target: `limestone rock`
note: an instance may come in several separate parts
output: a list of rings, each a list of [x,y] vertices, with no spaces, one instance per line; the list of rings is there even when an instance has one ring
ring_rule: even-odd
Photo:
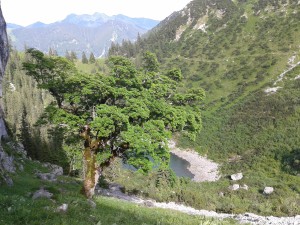
[[[229,189],[233,191],[235,191],[239,189],[240,189],[240,185],[238,184],[234,184],[230,186],[229,185]]]
[[[57,211],[60,212],[66,212],[68,209],[68,204],[62,204],[61,206],[57,207]]]
[[[43,198],[49,198],[49,199],[54,195],[43,188],[41,188],[33,194],[32,199]]]
[[[40,172],[36,173],[36,176],[42,180],[52,181],[56,181],[56,175],[51,173],[38,173]]]
[[[6,30],[6,23],[3,17],[2,11],[1,8],[1,4],[0,7],[0,99],[2,96],[2,80],[4,75],[5,69],[8,59],[9,54],[8,41]],[[9,158],[2,148],[1,144],[1,140],[0,143],[0,154],[1,152],[0,159],[0,182],[3,181],[8,185],[12,185],[13,183],[11,177],[10,179],[7,173],[8,173],[15,170],[12,162],[12,158]],[[0,140],[3,137],[7,136],[7,133],[5,123],[4,124],[2,105],[0,101]]]
[[[144,200],[144,205],[148,207],[154,207],[155,206],[154,202],[150,200],[146,200],[145,202]]]
[[[244,184],[239,188],[246,190],[248,190],[249,189],[248,185]]]
[[[9,52],[8,41],[6,29],[6,23],[3,17],[3,16],[1,8],[1,4],[0,7],[0,99],[2,96],[2,82],[5,71],[5,68],[8,60]],[[1,103],[0,110],[0,138],[3,136],[7,136],[7,132],[3,117],[3,114],[2,105]]]
[[[243,178],[243,174],[241,173],[235,173],[237,174],[232,174],[231,177],[232,180],[237,181],[242,179]]]
[[[17,170],[16,169],[14,165],[14,157],[12,156],[8,156],[8,154],[7,153],[3,151],[2,147],[0,147],[0,164],[4,171],[8,172],[9,173],[13,173]]]
[[[49,163],[44,163],[42,164],[45,168],[46,166],[51,172],[53,174],[56,176],[60,176],[63,175],[63,168],[57,165]]]
[[[56,181],[57,176],[59,176],[63,175],[63,168],[57,165],[56,165],[49,163],[45,163],[41,164],[45,167],[46,167],[51,171],[48,173],[42,173],[38,171],[36,172],[36,176],[41,179],[43,180],[52,181]]]
[[[272,194],[274,192],[274,188],[272,187],[265,187],[263,193],[263,194],[268,195]]]

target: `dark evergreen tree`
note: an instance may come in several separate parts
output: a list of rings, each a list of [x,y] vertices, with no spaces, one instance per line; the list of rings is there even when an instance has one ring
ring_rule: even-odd
[[[70,53],[67,49],[65,53],[65,58],[71,61],[72,61]]]
[[[84,64],[88,64],[88,60],[86,55],[84,51],[82,53],[82,63]]]
[[[49,56],[53,56],[53,50],[50,46],[48,53]]]
[[[70,56],[72,61],[76,61],[78,59],[76,53],[73,51],[71,51]]]
[[[94,55],[91,51],[89,59],[89,63],[91,63],[91,64],[96,62],[96,60]]]
[[[33,159],[38,159],[37,151],[36,151],[34,142],[33,141],[31,136],[30,125],[28,124],[27,117],[27,113],[25,107],[23,107],[23,109],[21,121],[21,125],[20,130],[19,139],[23,145],[27,153],[27,156],[31,157]]]

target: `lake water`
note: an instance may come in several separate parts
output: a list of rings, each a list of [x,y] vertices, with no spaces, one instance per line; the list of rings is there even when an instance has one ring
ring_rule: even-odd
[[[195,176],[187,169],[190,165],[189,162],[181,158],[176,155],[171,153],[170,156],[170,167],[175,173],[178,177],[187,177],[192,179]]]
[[[175,173],[178,177],[187,177],[192,179],[195,176],[187,169],[190,165],[189,162],[181,158],[174,154],[170,153],[170,167]],[[135,171],[136,169],[132,166],[127,164],[123,164],[124,168]]]

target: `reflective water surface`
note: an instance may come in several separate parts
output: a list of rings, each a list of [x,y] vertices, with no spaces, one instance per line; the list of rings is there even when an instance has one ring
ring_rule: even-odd
[[[170,153],[170,167],[175,173],[178,177],[187,177],[192,179],[194,176],[188,169],[189,165],[190,166],[189,162],[183,159],[172,153]],[[136,171],[136,168],[135,168],[131,165],[124,163],[123,162],[123,167],[130,170],[135,171]]]
[[[171,153],[170,156],[170,165],[171,169],[175,172],[178,177],[186,177],[193,178],[194,176],[188,169],[189,165],[190,166],[189,162],[179,157],[174,154]]]

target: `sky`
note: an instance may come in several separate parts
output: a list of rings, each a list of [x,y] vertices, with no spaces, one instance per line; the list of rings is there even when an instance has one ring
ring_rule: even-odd
[[[50,23],[62,20],[69,14],[74,13],[79,15],[84,14],[92,14],[96,12],[103,13],[109,16],[120,14],[135,18],[140,17],[158,20],[162,20],[175,11],[183,9],[191,0],[0,0],[3,14],[7,23],[14,23],[19,25],[26,26],[39,21],[47,24]]]

